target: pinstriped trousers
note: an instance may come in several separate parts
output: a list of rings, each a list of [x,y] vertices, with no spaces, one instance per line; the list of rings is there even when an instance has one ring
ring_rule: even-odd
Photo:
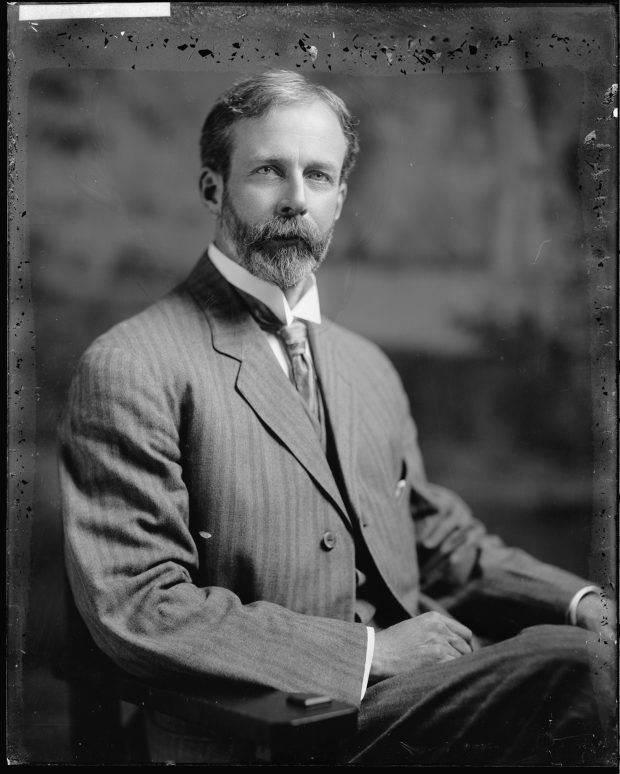
[[[612,765],[617,761],[615,652],[611,646],[598,643],[597,636],[575,627],[549,625],[527,628],[514,637],[437,666],[398,675],[369,687],[361,706],[359,731],[346,762],[356,765]],[[241,763],[247,761],[247,751],[236,749],[233,742],[158,714],[147,719],[151,761],[222,763]]]

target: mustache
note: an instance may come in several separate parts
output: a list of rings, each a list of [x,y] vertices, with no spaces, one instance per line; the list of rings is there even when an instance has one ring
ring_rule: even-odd
[[[282,218],[274,217],[260,224],[256,224],[249,229],[248,240],[252,246],[259,246],[273,240],[284,239],[294,239],[304,243],[308,248],[312,248],[322,241],[318,229],[308,222],[293,218]]]

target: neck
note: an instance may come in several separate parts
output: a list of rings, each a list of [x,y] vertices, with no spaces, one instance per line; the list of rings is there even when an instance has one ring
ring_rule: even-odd
[[[236,263],[239,263],[239,259],[234,246],[231,241],[225,238],[218,229],[218,232],[213,240],[213,243],[223,254]]]

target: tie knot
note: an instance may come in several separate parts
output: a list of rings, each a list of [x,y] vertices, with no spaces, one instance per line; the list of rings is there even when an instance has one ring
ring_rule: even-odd
[[[263,330],[272,334],[278,334],[283,324],[281,320],[273,313],[269,307],[257,299],[242,291],[237,289],[238,292],[245,301],[252,316]]]
[[[295,320],[290,324],[279,329],[278,333],[291,355],[303,354],[306,348],[307,334],[306,326],[303,322]]]

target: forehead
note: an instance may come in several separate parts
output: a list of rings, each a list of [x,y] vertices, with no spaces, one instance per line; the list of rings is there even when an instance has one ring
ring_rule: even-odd
[[[235,123],[232,128],[232,165],[243,164],[257,159],[280,158],[287,159],[293,157],[304,160],[307,156],[317,157],[341,168],[346,150],[346,140],[338,118],[334,111],[319,99],[314,101],[276,106],[260,117],[243,119]]]

